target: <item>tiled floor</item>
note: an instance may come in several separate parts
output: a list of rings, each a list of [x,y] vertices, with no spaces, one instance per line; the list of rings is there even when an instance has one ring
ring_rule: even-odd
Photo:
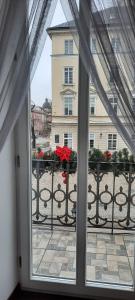
[[[115,234],[113,235],[105,233],[87,233],[87,281],[95,281],[102,282],[128,285],[133,286],[133,272],[134,260],[135,238],[135,234]],[[52,276],[64,278],[75,279],[76,273],[76,232],[54,230],[53,232],[41,229],[33,228],[33,273],[46,276]]]

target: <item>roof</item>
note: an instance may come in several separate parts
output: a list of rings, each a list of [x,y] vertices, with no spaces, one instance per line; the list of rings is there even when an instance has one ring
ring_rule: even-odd
[[[101,26],[102,22],[101,20],[103,17],[103,24],[105,19],[105,23],[111,26],[116,26],[120,25],[120,17],[118,14],[118,8],[116,7],[110,7],[108,8],[103,10],[100,15],[101,19],[99,17],[99,10],[98,12],[94,12],[95,16],[95,17],[97,20],[97,24]],[[73,21],[68,21],[70,22],[65,22],[52,27],[49,27],[47,30],[48,33],[50,33],[54,31],[68,30],[72,28],[75,28],[75,22]],[[123,17],[123,19],[125,23],[129,23],[129,17],[127,9],[125,7],[121,7],[120,10],[120,12]]]

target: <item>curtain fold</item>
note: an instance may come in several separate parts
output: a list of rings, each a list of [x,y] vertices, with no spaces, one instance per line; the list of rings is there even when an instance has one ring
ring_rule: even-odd
[[[0,4],[0,43],[1,47],[0,56],[0,151],[1,151],[8,135],[13,128],[18,118],[26,98],[30,83],[33,77],[41,54],[44,46],[47,34],[46,30],[50,24],[54,13],[57,2],[57,0],[34,0],[30,1],[14,0],[3,0]]]
[[[94,38],[96,41],[96,48],[93,52],[91,45],[84,39],[85,35],[83,31],[83,24],[80,24],[78,2],[75,0],[65,0],[65,2],[61,1],[61,3],[63,10],[79,51],[79,41],[81,44],[81,51],[80,55],[87,71],[92,77],[96,91],[106,110],[113,123],[129,148],[135,155],[135,112],[133,102],[134,102],[135,84],[135,5],[134,1],[127,0],[112,0],[110,7],[106,1],[102,0],[83,0],[83,12],[85,15],[89,9],[90,15],[90,24],[86,24],[89,31],[91,42]],[[116,113],[110,102],[109,96],[112,95],[118,99],[118,103],[119,113]]]

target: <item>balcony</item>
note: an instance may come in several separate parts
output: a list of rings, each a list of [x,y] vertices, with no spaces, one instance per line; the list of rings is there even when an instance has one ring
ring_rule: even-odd
[[[87,215],[87,244],[86,248],[87,254],[87,276],[86,274],[87,281],[92,281],[125,285],[129,286],[133,286],[133,277],[135,238],[134,232],[135,228],[135,164],[124,162],[121,163],[89,162],[88,173],[88,192]],[[62,165],[56,161],[50,160],[32,160],[32,204],[33,240],[33,273],[37,275],[51,276],[55,276],[59,278],[75,279],[76,251],[76,215],[77,193],[77,162],[72,162]]]

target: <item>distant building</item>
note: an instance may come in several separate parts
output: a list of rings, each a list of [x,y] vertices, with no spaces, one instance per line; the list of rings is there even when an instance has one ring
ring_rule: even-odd
[[[64,23],[48,29],[48,33],[52,41],[52,117],[52,138],[51,143],[53,150],[59,145],[67,145],[77,151],[77,137],[78,115],[78,51],[72,37],[68,23]],[[95,89],[92,78],[90,78],[90,105],[89,109],[90,113],[89,124],[89,149],[94,148],[98,148],[103,151],[107,150],[114,151],[127,147],[115,127],[107,113]],[[119,114],[118,104],[118,100],[114,93],[112,95],[112,90],[104,78],[106,85],[106,91],[114,110]],[[111,39],[114,50],[118,53],[120,50],[120,41],[117,36],[115,29],[111,29]],[[94,58],[98,64],[97,45],[96,38],[92,32],[91,41],[91,49],[94,54]],[[106,77],[103,73],[100,75]],[[111,81],[111,75],[110,77],[110,83]]]
[[[38,106],[34,106],[32,109],[32,125],[34,128],[34,132],[36,137],[40,136],[45,137],[43,136],[48,136],[50,134],[51,128],[52,115],[51,112],[51,103],[47,101],[49,100],[47,99],[46,99],[42,107]]]

